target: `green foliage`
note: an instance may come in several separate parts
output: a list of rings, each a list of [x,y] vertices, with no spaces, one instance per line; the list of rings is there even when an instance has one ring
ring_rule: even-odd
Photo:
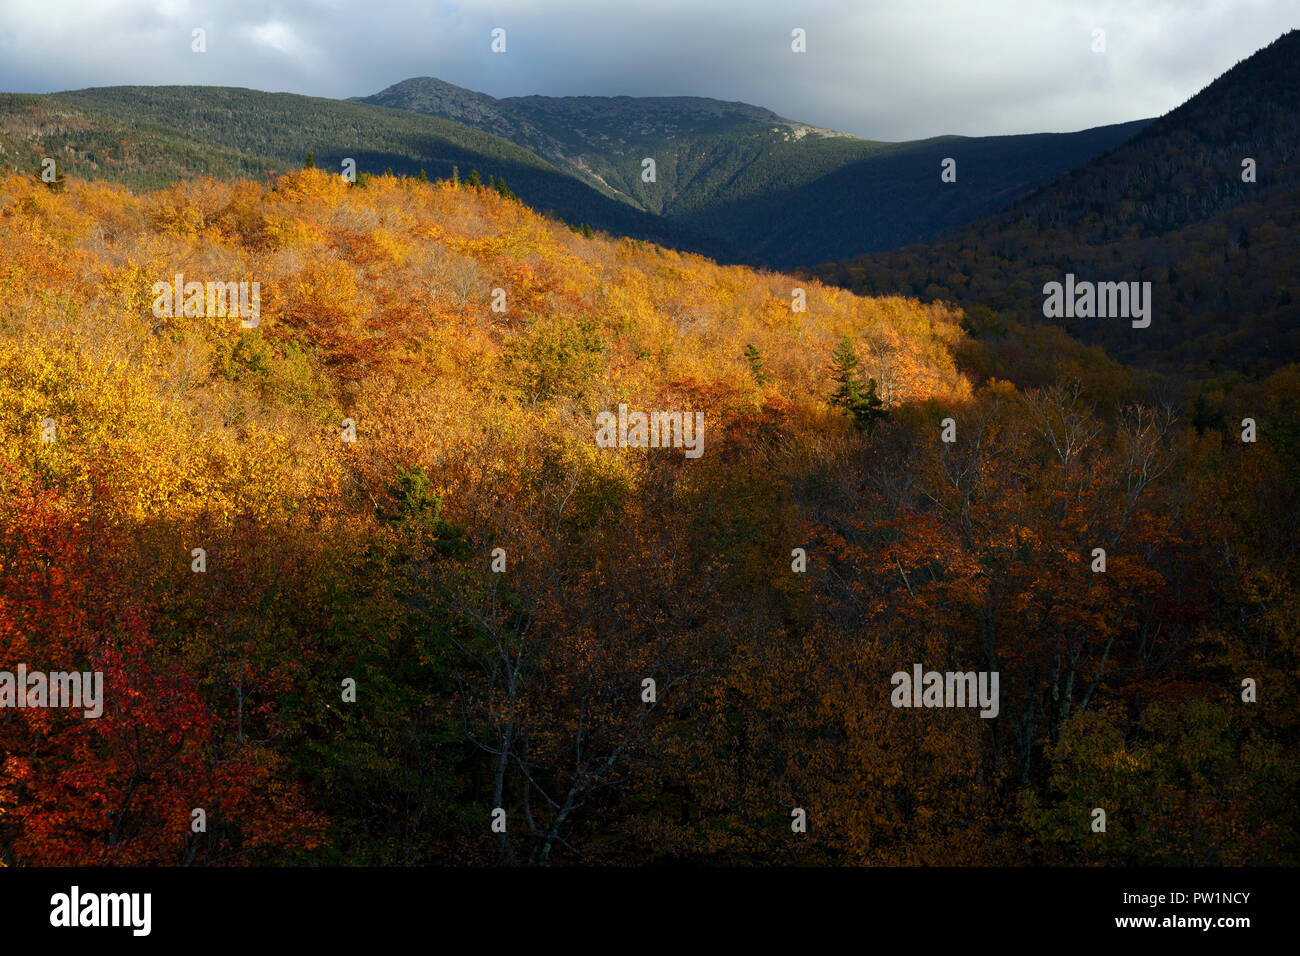
[[[836,347],[832,355],[831,368],[836,386],[830,400],[832,405],[840,408],[848,415],[858,430],[874,430],[875,424],[886,415],[882,400],[878,397],[876,380],[872,376],[864,384],[859,373],[860,359],[850,339],[845,335]]]
[[[982,305],[975,305],[964,310],[963,317],[959,326],[970,335],[976,337],[1006,337],[1008,330],[1007,323],[994,310]]]
[[[507,350],[507,360],[513,371],[513,380],[527,402],[545,401],[556,396],[577,397],[584,393],[598,373],[602,363],[605,341],[599,321],[586,314],[574,317],[560,317],[534,321],[527,334]]]
[[[401,467],[387,490],[393,504],[379,507],[380,518],[405,530],[414,532],[425,546],[431,546],[440,554],[463,554],[468,548],[464,529],[444,519],[441,514],[442,498],[433,492],[430,479],[422,467]]]
[[[746,345],[744,355],[756,385],[761,387],[772,381],[772,377],[766,372],[763,358],[758,348],[751,343]]]
[[[213,363],[214,371],[233,382],[250,379],[264,379],[268,372],[271,359],[271,351],[269,346],[261,336],[261,334],[244,334],[232,339],[222,339],[214,352]]]
[[[1281,818],[1266,810],[1250,821],[1251,835],[1233,833],[1242,823],[1237,815],[1243,794],[1252,788],[1260,799],[1259,809],[1274,806],[1280,811],[1286,788],[1294,785],[1294,771],[1276,742],[1263,739],[1241,708],[1225,708],[1200,699],[1152,704],[1142,715],[1138,731],[1125,738],[1122,715],[1091,710],[1072,718],[1063,726],[1058,743],[1045,748],[1051,771],[1047,800],[1027,790],[1022,799],[1022,820],[1046,862],[1059,865],[1093,864],[1141,866],[1245,865],[1278,862],[1275,848],[1281,841]],[[1093,831],[1093,811],[1106,810],[1106,832]],[[1199,809],[1193,816],[1187,812],[1193,802]]]
[[[263,337],[260,329],[241,331],[238,336],[220,339],[215,343],[211,360],[213,373],[230,382],[253,387],[255,392],[268,407],[306,411],[311,419],[319,422],[332,421],[335,417],[334,395],[325,375],[305,348],[297,342],[282,340],[272,344]]]

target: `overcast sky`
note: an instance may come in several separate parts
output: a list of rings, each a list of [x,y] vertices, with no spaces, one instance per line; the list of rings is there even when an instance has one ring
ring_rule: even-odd
[[[412,0],[0,0],[0,91],[39,92],[124,84],[192,84],[237,86],[331,97],[368,95],[408,77],[430,75],[489,95],[693,95],[751,102],[787,117],[873,139],[903,140],[949,133],[980,135],[1073,130],[1164,114],[1238,62],[1300,23],[1300,0],[804,0],[782,3],[759,0],[496,0],[462,3]],[[806,30],[807,53],[791,52],[791,30]],[[506,53],[491,53],[491,30],[506,30]],[[206,30],[207,53],[192,53],[192,30]],[[1095,29],[1105,30],[1105,53],[1093,52]]]

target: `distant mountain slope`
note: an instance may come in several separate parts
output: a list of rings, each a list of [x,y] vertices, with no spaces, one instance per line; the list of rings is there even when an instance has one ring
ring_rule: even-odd
[[[337,169],[343,157],[353,157],[360,171],[450,177],[453,167],[503,177],[523,201],[567,220],[735,262],[789,269],[929,238],[995,211],[1070,168],[1126,140],[1143,127],[1142,121],[1068,134],[978,138],[946,137],[910,143],[872,142],[786,120],[762,108],[701,98],[527,97],[499,100],[429,79],[408,81],[364,101],[342,101],[219,87],[112,87],[37,96],[0,96],[0,166],[34,173],[43,157],[56,156],[62,172],[154,187],[192,176],[257,176],[299,168],[310,151],[322,168]],[[950,155],[958,161],[958,184],[940,182],[939,162]],[[655,159],[654,183],[641,178],[645,158]]]
[[[889,289],[995,308],[1019,320],[1044,321],[1042,286],[1071,272],[1090,281],[1151,281],[1154,303],[1151,327],[1137,330],[1124,320],[1061,319],[1068,331],[1129,361],[1175,365],[1207,375],[1228,370],[1258,372],[1295,358],[1300,350],[1300,167],[1300,31],[1292,31],[1224,74],[1186,103],[1162,117],[1130,141],[1003,212],[969,225],[944,240],[819,267],[815,274],[859,291]],[[1254,160],[1256,182],[1243,182],[1243,160]]]
[[[409,79],[359,101],[440,116],[504,137],[547,159],[597,188],[732,244],[745,261],[780,267],[803,265],[934,236],[1000,208],[1072,168],[1134,136],[1149,120],[1073,133],[980,138],[948,137],[901,143],[869,141],[785,119],[770,111],[749,104],[690,97],[493,97],[428,77]],[[950,154],[957,158],[965,187],[959,191],[939,181],[939,161]],[[643,159],[655,159],[655,183],[642,181]]]
[[[231,178],[299,168],[310,151],[320,167],[338,170],[343,157],[355,158],[358,170],[379,173],[390,167],[398,174],[415,175],[423,168],[433,178],[449,178],[455,165],[465,177],[475,168],[484,176],[504,176],[510,188],[526,202],[575,224],[585,222],[601,229],[716,255],[729,251],[683,225],[658,218],[596,191],[527,150],[491,134],[439,118],[342,101],[232,88],[182,87],[101,87],[46,96],[0,96],[0,163],[14,170],[36,172],[42,157],[55,156],[65,174],[115,180],[138,186],[155,186],[198,175]]]
[[[743,245],[755,259],[782,269],[842,257],[848,249],[883,250],[935,237],[998,210],[1091,157],[1097,156],[1141,131],[1151,121],[1143,120],[1073,133],[988,137],[945,137],[895,145],[796,188],[736,202],[707,205],[686,222],[709,227]],[[958,182],[945,184],[939,176],[944,158],[956,159]]]
[[[725,198],[737,199],[781,185],[792,187],[891,144],[876,143],[786,120],[769,110],[747,104],[694,97],[556,97],[532,96],[497,99],[430,77],[409,79],[359,101],[443,117],[493,133],[520,145],[602,188],[631,200],[646,211],[679,216],[707,202]],[[656,165],[655,183],[642,182],[643,159],[654,158]],[[762,175],[735,176],[758,163]]]

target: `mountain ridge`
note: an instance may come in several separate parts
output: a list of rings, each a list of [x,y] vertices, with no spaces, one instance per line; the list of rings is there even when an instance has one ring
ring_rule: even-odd
[[[1068,272],[1111,280],[1152,282],[1159,314],[1153,327],[1134,334],[1121,324],[1064,321],[1065,330],[1128,361],[1172,363],[1196,369],[1198,376],[1268,369],[1300,349],[1300,245],[1294,241],[1300,203],[1300,30],[1292,30],[1232,68],[1126,142],[991,216],[971,222],[941,240],[824,264],[811,273],[859,292],[882,288],[989,310],[1020,322],[1044,321],[1038,288]],[[985,317],[994,328],[1001,320]],[[1249,178],[1244,164],[1253,161]]]
[[[700,97],[492,97],[431,76],[405,79],[358,101],[438,116],[489,131],[540,155],[602,192],[725,241],[743,252],[739,261],[779,268],[816,264],[849,249],[864,251],[933,236],[1000,207],[1137,133],[1151,120],[1108,125],[1070,133],[1044,133],[997,137],[940,136],[918,141],[889,142],[865,139],[792,120],[751,104]],[[946,210],[937,170],[945,148],[972,151],[987,159],[986,176],[973,187],[980,195],[963,211]],[[655,159],[655,182],[646,184],[642,175],[645,159]]]

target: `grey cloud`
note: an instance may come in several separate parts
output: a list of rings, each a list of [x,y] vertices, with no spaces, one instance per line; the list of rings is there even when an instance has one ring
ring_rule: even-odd
[[[624,4],[553,0],[491,4],[317,0],[161,0],[152,4],[114,0],[34,0],[0,8],[0,90],[29,93],[118,84],[214,84],[335,97],[370,94],[409,76],[430,75],[493,95],[695,95],[751,102],[794,119],[877,139],[898,140],[952,133],[972,135],[1070,130],[1162,114],[1299,22],[1297,0],[1203,0],[1141,3],[1098,0],[1069,4],[1040,0],[910,0],[906,3],[775,3],[758,0]],[[507,29],[508,53],[489,53],[489,31],[497,25]],[[208,53],[190,53],[190,30],[198,25],[208,31]],[[1098,56],[1089,50],[1094,26],[1107,30],[1107,53]],[[790,52],[790,29],[807,30],[808,53]]]

